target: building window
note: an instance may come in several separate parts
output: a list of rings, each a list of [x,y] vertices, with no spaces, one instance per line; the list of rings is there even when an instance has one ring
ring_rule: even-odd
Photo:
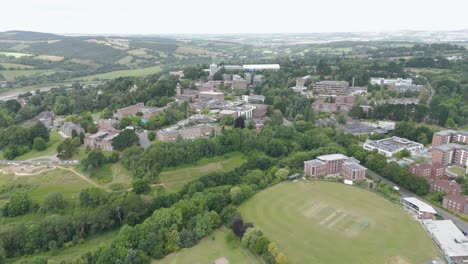
[[[355,180],[356,178],[356,171],[353,171],[352,174],[352,179]]]
[[[315,167],[312,167],[312,175],[315,175]]]

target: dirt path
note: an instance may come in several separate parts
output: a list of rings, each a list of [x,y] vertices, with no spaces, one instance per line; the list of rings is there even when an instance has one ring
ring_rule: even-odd
[[[94,186],[100,188],[104,188],[91,180],[86,176],[80,173],[73,169],[63,167],[59,166],[56,167],[59,169],[66,170],[72,172],[78,176],[82,179],[86,181]]]
[[[152,187],[161,186],[164,188],[166,188],[166,186],[162,183],[158,184],[151,184],[148,186]],[[129,192],[133,190],[133,187],[129,188],[125,191],[127,191]]]

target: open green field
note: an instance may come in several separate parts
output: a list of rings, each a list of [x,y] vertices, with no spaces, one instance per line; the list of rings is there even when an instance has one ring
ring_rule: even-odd
[[[0,65],[6,69],[14,68],[15,69],[32,69],[33,67],[33,66],[21,64],[9,63],[0,63]]]
[[[82,166],[78,165],[77,171],[89,177],[93,181],[107,189],[112,185],[119,184],[122,186],[122,189],[127,189],[131,187],[132,183],[132,177],[130,171],[124,168],[120,162],[112,164],[107,163],[98,169],[96,169],[91,173],[88,171],[83,171]]]
[[[267,237],[276,242],[291,263],[387,263],[391,264],[426,263],[435,258],[442,257],[429,236],[418,222],[398,205],[394,204],[375,194],[359,188],[337,183],[317,181],[300,181],[295,183],[284,182],[267,189],[257,194],[239,207],[245,221],[251,221],[258,227],[263,230]]]
[[[425,68],[407,68],[407,70],[408,70],[415,73],[431,73],[435,74],[446,73],[450,71],[446,69],[445,69]]]
[[[55,71],[53,70],[30,70],[25,69],[21,70],[0,70],[0,74],[4,76],[8,81],[12,81],[16,78],[21,76],[40,75],[49,75],[55,73]]]
[[[98,247],[102,245],[104,246],[109,245],[118,233],[118,230],[116,230],[94,236],[86,240],[84,243],[76,245],[66,249],[62,249],[53,254],[49,251],[38,254],[36,254],[32,257],[26,257],[15,259],[10,263],[17,263],[37,257],[45,257],[52,263],[59,263],[65,260],[76,259],[88,252],[94,250]]]
[[[112,79],[120,77],[135,77],[149,75],[157,73],[161,71],[161,67],[159,66],[154,66],[150,67],[137,69],[125,70],[114,71],[106,73],[79,77],[72,80],[74,80],[91,81],[95,79]]]
[[[13,52],[0,52],[0,55],[7,56],[12,56],[16,58],[19,58],[27,56],[32,56],[32,54],[25,53]]]
[[[226,237],[229,231],[225,228],[221,228],[201,240],[199,244],[191,248],[183,249],[177,252],[173,253],[158,261],[155,260],[151,263],[158,264],[209,264],[214,263],[215,260],[224,257],[232,264],[258,264],[262,263],[258,258],[246,250],[242,249],[239,240],[227,241]]]
[[[199,161],[195,165],[183,166],[166,170],[160,173],[160,181],[168,191],[177,191],[181,189],[187,182],[194,180],[208,173],[221,170],[227,170],[235,168],[241,165],[245,161],[245,157],[240,153],[236,152],[227,155],[210,158],[204,158]]]

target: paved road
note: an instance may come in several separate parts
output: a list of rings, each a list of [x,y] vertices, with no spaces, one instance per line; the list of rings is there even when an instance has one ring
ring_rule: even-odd
[[[468,222],[465,221],[456,216],[451,214],[444,210],[440,207],[433,204],[429,204],[437,211],[437,215],[438,214],[444,218],[444,219],[451,220],[463,231],[468,231]],[[372,171],[368,170],[367,171],[368,175],[376,179],[382,180],[390,186],[395,186],[395,184]],[[411,192],[400,187],[400,193],[401,193],[403,197],[414,197],[418,198],[422,200],[426,200],[425,199]]]
[[[0,160],[0,165],[17,165],[15,166],[24,165],[67,165],[78,164],[81,162],[78,160],[66,160],[46,161],[34,161],[34,159],[30,159],[32,160],[15,161],[11,160]],[[39,158],[34,158],[37,159]]]

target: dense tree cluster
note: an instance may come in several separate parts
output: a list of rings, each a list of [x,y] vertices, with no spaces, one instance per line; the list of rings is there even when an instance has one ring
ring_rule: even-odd
[[[12,159],[20,155],[24,154],[28,152],[32,149],[41,150],[45,149],[47,146],[46,144],[49,140],[49,131],[41,121],[30,127],[24,127],[20,126],[12,125],[0,131],[0,148],[3,149],[3,153],[4,157],[8,159]]]

